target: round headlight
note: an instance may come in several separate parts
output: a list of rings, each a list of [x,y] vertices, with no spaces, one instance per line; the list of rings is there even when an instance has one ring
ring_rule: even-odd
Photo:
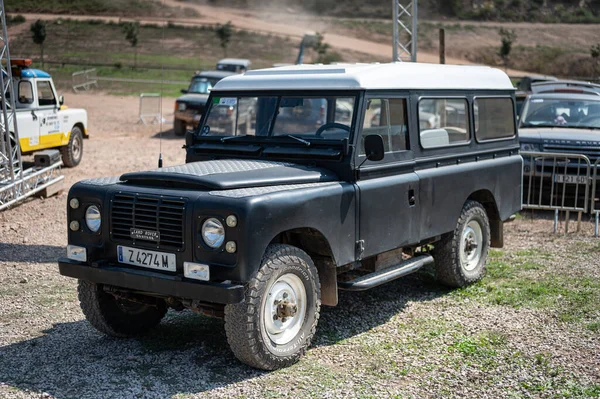
[[[182,112],[186,110],[186,104],[184,103],[178,103],[178,110]]]
[[[92,205],[87,208],[85,215],[85,219],[87,227],[93,232],[95,233],[99,231],[101,224],[101,216],[99,208],[95,205]]]
[[[221,247],[224,241],[225,237],[225,232],[223,224],[219,220],[215,218],[209,218],[203,223],[202,230],[202,236],[204,241],[209,247],[213,248],[217,248]]]

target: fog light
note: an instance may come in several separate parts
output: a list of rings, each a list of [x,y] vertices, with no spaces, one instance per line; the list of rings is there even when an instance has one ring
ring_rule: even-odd
[[[76,198],[72,198],[69,203],[71,208],[74,209],[78,209],[80,204],[78,199]]]
[[[208,281],[210,277],[209,266],[204,264],[200,264],[188,262],[184,262],[184,276],[188,278],[200,280],[204,281]]]
[[[235,253],[237,249],[237,246],[235,242],[234,241],[230,241],[226,243],[226,247],[225,248],[228,253]]]
[[[77,246],[69,245],[67,247],[67,257],[72,260],[83,262],[87,262],[87,257],[86,248]]]
[[[72,231],[78,231],[80,227],[80,225],[78,221],[71,221],[69,226]]]
[[[231,215],[226,218],[226,223],[228,227],[232,227],[232,228],[237,226],[237,220],[236,216],[232,215]]]

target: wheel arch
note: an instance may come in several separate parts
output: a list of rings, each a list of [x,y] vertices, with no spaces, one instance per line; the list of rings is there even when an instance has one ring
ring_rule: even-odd
[[[337,305],[337,263],[329,241],[323,233],[317,229],[309,227],[299,227],[280,232],[271,241],[269,245],[277,243],[292,245],[306,252],[312,259],[318,272],[321,288],[321,304],[329,306],[333,306]]]
[[[466,199],[475,201],[481,204],[486,211],[489,220],[491,233],[491,247],[499,248],[503,248],[503,226],[496,200],[492,192],[486,189],[482,189],[474,192]]]
[[[81,131],[84,138],[87,139],[89,138],[89,134],[87,132],[83,123],[84,122],[78,122],[73,125],[73,128],[78,127]]]

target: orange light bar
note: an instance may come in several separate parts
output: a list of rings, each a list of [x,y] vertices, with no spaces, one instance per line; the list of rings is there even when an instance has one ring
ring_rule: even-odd
[[[11,64],[12,66],[23,67],[27,67],[32,65],[32,60],[30,59],[11,59]]]

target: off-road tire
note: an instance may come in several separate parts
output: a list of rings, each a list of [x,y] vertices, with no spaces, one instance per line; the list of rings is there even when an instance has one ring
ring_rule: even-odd
[[[101,285],[82,280],[79,280],[78,287],[78,296],[81,308],[87,320],[98,330],[107,335],[117,337],[126,337],[140,335],[146,332],[160,323],[167,311],[166,304],[161,300],[157,300],[156,306],[146,305],[139,304],[116,299],[115,297],[104,291]],[[125,311],[121,304],[125,304],[133,308],[137,308],[135,312],[131,312]]]
[[[186,133],[187,129],[187,125],[185,121],[177,119],[175,119],[174,122],[174,134],[177,136],[184,136]]]
[[[457,223],[455,230],[451,233],[444,235],[440,241],[435,244],[433,254],[437,280],[450,287],[463,287],[473,283],[479,280],[484,276],[487,259],[490,246],[490,229],[488,216],[483,206],[479,202],[469,200],[464,205]],[[462,266],[460,256],[462,233],[471,220],[476,220],[480,225],[483,235],[483,248],[479,262],[473,270],[467,270]]]
[[[311,258],[303,251],[293,246],[281,244],[273,244],[268,247],[263,257],[260,268],[248,284],[244,301],[238,304],[226,305],[225,310],[225,327],[228,343],[235,356],[244,363],[252,367],[265,370],[273,370],[289,366],[298,361],[304,354],[309,346],[318,322],[320,309],[320,286],[318,273]],[[306,291],[306,298],[307,308],[302,326],[294,338],[288,343],[284,345],[276,345],[267,335],[263,322],[263,307],[270,288],[280,277],[290,273],[294,274],[300,278]]]
[[[60,148],[63,164],[68,167],[74,167],[78,165],[81,161],[83,154],[83,133],[79,127],[74,126],[71,131],[69,142],[67,145]],[[77,146],[80,146],[78,152],[77,150]]]

